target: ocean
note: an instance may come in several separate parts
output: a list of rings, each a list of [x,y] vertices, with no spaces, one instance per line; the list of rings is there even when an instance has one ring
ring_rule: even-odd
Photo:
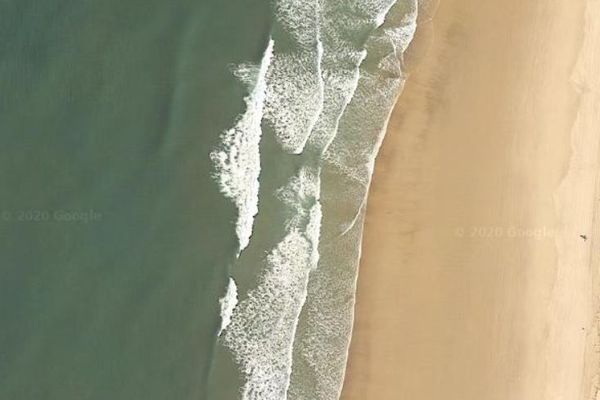
[[[404,83],[403,54],[414,34],[418,10],[417,0],[252,0],[223,2],[215,0],[1,0],[0,11],[0,231],[0,399],[22,400],[191,399],[224,400],[324,400],[339,399],[351,333],[362,228],[373,164],[392,109]]]

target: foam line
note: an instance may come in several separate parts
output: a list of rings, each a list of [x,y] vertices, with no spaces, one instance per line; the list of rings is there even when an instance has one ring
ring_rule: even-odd
[[[216,170],[215,177],[223,194],[234,202],[238,212],[236,231],[239,243],[238,255],[248,246],[253,228],[254,218],[258,212],[259,179],[260,171],[260,151],[259,146],[262,134],[261,124],[266,96],[266,79],[267,71],[272,59],[274,41],[270,39],[259,67],[244,65],[239,66],[234,73],[240,79],[249,86],[249,95],[245,98],[246,110],[237,120],[235,126],[221,134],[221,144],[218,149],[214,150],[210,155]]]
[[[219,301],[221,308],[221,326],[218,332],[218,336],[220,336],[230,323],[233,312],[238,302],[238,295],[237,286],[234,280],[230,277],[226,293]]]

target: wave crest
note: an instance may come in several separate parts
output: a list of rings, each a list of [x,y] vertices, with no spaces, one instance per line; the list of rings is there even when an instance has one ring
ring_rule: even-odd
[[[260,66],[254,67],[244,64],[233,73],[249,86],[249,95],[245,98],[246,110],[238,119],[235,126],[221,134],[221,145],[209,155],[216,168],[215,177],[223,194],[235,203],[238,213],[238,218],[236,224],[236,233],[238,237],[239,245],[238,255],[247,247],[252,234],[254,218],[258,212],[258,205],[260,162],[260,151],[259,146],[262,134],[261,125],[266,93],[266,73],[272,58],[274,42],[271,38],[262,59]]]

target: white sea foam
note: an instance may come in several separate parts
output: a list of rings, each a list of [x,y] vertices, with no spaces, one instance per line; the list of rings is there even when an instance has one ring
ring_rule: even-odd
[[[325,151],[337,133],[339,120],[348,103],[352,98],[357,87],[360,75],[359,67],[366,57],[367,53],[366,49],[357,46],[356,38],[361,32],[373,27],[378,27],[382,25],[388,12],[395,2],[394,0],[381,1],[349,0],[321,0],[321,24],[320,28],[324,49],[321,66],[324,86],[323,107],[309,139],[309,143],[321,152]]]
[[[226,328],[227,328],[231,321],[231,317],[236,306],[238,301],[238,295],[237,286],[234,280],[230,277],[226,293],[219,301],[221,308],[221,326],[218,333],[219,337]]]
[[[320,230],[321,212],[319,203],[314,196],[318,187],[311,172],[303,167],[286,185],[277,191],[277,195],[283,203],[296,210],[287,222],[288,232],[284,238],[268,255],[257,285],[237,306],[233,312],[230,323],[221,338],[222,344],[230,350],[245,379],[242,389],[242,400],[285,400],[292,367],[292,355],[293,343],[299,315],[306,298],[306,287],[310,270],[315,266],[318,260],[318,238]],[[300,206],[311,203],[306,207]]]
[[[415,0],[348,0],[276,0],[274,8],[279,29],[285,32],[285,46],[270,45],[272,55],[264,76],[264,121],[285,153],[302,154],[297,172],[275,194],[274,200],[286,216],[283,238],[272,248],[258,266],[259,277],[231,311],[229,324],[218,340],[231,353],[243,376],[241,400],[336,400],[340,394],[352,324],[355,285],[365,200],[376,155],[392,108],[404,80],[401,68],[402,54],[414,32]],[[239,183],[257,182],[252,170],[237,168],[239,175],[235,175],[225,166],[240,165],[237,161],[217,164],[228,172],[226,184],[235,177]],[[257,208],[248,208],[247,198],[256,198],[259,189],[246,189],[251,195],[241,196],[229,189],[229,197],[243,199],[244,209],[254,217]],[[256,140],[256,146],[228,145],[226,149],[236,148],[226,160],[237,159],[246,148],[259,148]],[[239,78],[250,83],[254,68],[246,67],[238,69]],[[336,187],[322,187],[321,173],[326,174]],[[260,141],[260,121],[251,120],[257,128]],[[324,232],[328,241],[320,242]],[[321,199],[324,188],[327,195]]]
[[[248,293],[248,297],[239,303],[233,314],[231,323],[222,337],[224,345],[230,349],[245,378],[241,391],[243,400],[285,400],[291,366],[291,351],[297,318],[306,296],[306,284],[308,272],[305,265],[309,244],[303,235],[296,231],[291,233],[268,255],[266,268],[260,279],[258,287]]]
[[[234,127],[224,132],[221,137],[222,142],[219,148],[211,153],[211,158],[216,168],[216,176],[222,193],[235,203],[238,213],[236,232],[239,242],[239,252],[246,248],[252,234],[254,218],[258,211],[259,176],[260,172],[260,153],[259,146],[262,134],[261,124],[266,94],[266,77],[268,68],[271,62],[274,44],[272,38],[269,42],[259,66],[242,65],[233,73],[240,79],[249,86],[249,95],[245,98],[246,110],[238,119]]]
[[[302,152],[312,129],[321,111],[323,103],[323,81],[321,75],[322,44],[319,37],[318,14],[318,0],[278,0],[275,6],[276,14],[275,16],[280,28],[286,32],[286,37],[292,41],[286,44],[286,49],[279,50],[276,45],[272,63],[269,69],[265,113],[265,119],[273,130],[278,141],[284,151],[297,155]]]
[[[374,58],[369,56],[361,70],[360,81],[351,103],[348,107],[336,137],[323,156],[324,162],[346,181],[343,197],[353,201],[354,205],[346,208],[356,210],[341,223],[339,234],[343,234],[361,220],[357,217],[366,203],[367,193],[371,180],[375,158],[382,142],[392,110],[406,78],[402,70],[402,56],[414,35],[417,17],[417,0],[410,2],[395,3],[389,10],[385,23],[369,39],[367,44],[370,53],[376,54]],[[404,8],[399,12],[394,8],[400,6]]]
[[[324,155],[324,159],[329,165],[333,164],[345,176],[349,177],[356,182],[362,193],[370,182],[373,164],[386,128],[389,117],[405,78],[402,71],[402,55],[414,34],[416,26],[417,11],[416,0],[413,0],[412,12],[393,17],[388,20],[389,25],[384,25],[370,37],[367,45],[376,53],[381,53],[376,65],[368,65],[362,69],[359,85],[344,116],[344,120],[337,137]],[[364,196],[356,196],[359,205],[364,201]]]
[[[232,312],[230,324],[220,337],[220,343],[230,351],[244,378],[241,392],[243,400],[285,400],[291,374],[293,342],[300,312],[306,298],[306,288],[309,272],[318,262],[318,238],[320,227],[321,211],[317,196],[318,185],[314,171],[309,168],[302,168],[283,187],[276,191],[276,198],[288,212],[289,218],[285,223],[286,235],[269,253],[261,266],[257,285],[242,295],[241,300]],[[320,67],[323,51],[317,24],[318,1],[296,0],[278,0],[275,4],[277,27],[285,38],[285,45],[281,48],[274,46],[266,76],[264,120],[275,136],[284,153],[301,154],[322,106],[323,86]],[[277,29],[274,33],[276,41]]]
[[[337,98],[337,109],[330,106],[328,92],[328,85],[336,82],[325,79],[325,110],[343,110],[343,115],[336,120],[330,116],[322,116],[317,125],[330,133],[318,135],[325,146],[323,173],[329,176],[328,182],[337,186],[322,188],[323,220],[318,267],[310,273],[307,295],[295,341],[293,371],[287,400],[335,400],[339,398],[344,375],[353,319],[354,298],[366,197],[372,174],[374,160],[382,140],[391,111],[405,78],[401,70],[402,56],[414,34],[416,15],[416,1],[399,3],[375,1],[364,1],[362,8],[364,22],[380,27],[370,37],[367,44],[369,55],[360,70],[360,76],[351,95],[351,99],[346,105],[341,97]],[[328,47],[325,39],[325,60],[332,57],[328,51],[339,52],[340,47]],[[335,134],[331,138],[331,127]],[[338,4],[340,0],[330,0]]]

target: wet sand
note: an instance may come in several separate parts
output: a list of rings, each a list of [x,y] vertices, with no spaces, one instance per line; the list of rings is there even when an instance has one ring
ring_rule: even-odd
[[[433,24],[433,36],[427,52],[413,70],[396,107],[376,167],[368,207],[357,296],[355,324],[342,400],[492,400],[571,400],[600,399],[597,393],[598,351],[598,276],[600,225],[595,218],[600,198],[598,187],[600,119],[600,0],[506,0],[502,1],[442,0],[432,22],[421,24],[422,46]]]

